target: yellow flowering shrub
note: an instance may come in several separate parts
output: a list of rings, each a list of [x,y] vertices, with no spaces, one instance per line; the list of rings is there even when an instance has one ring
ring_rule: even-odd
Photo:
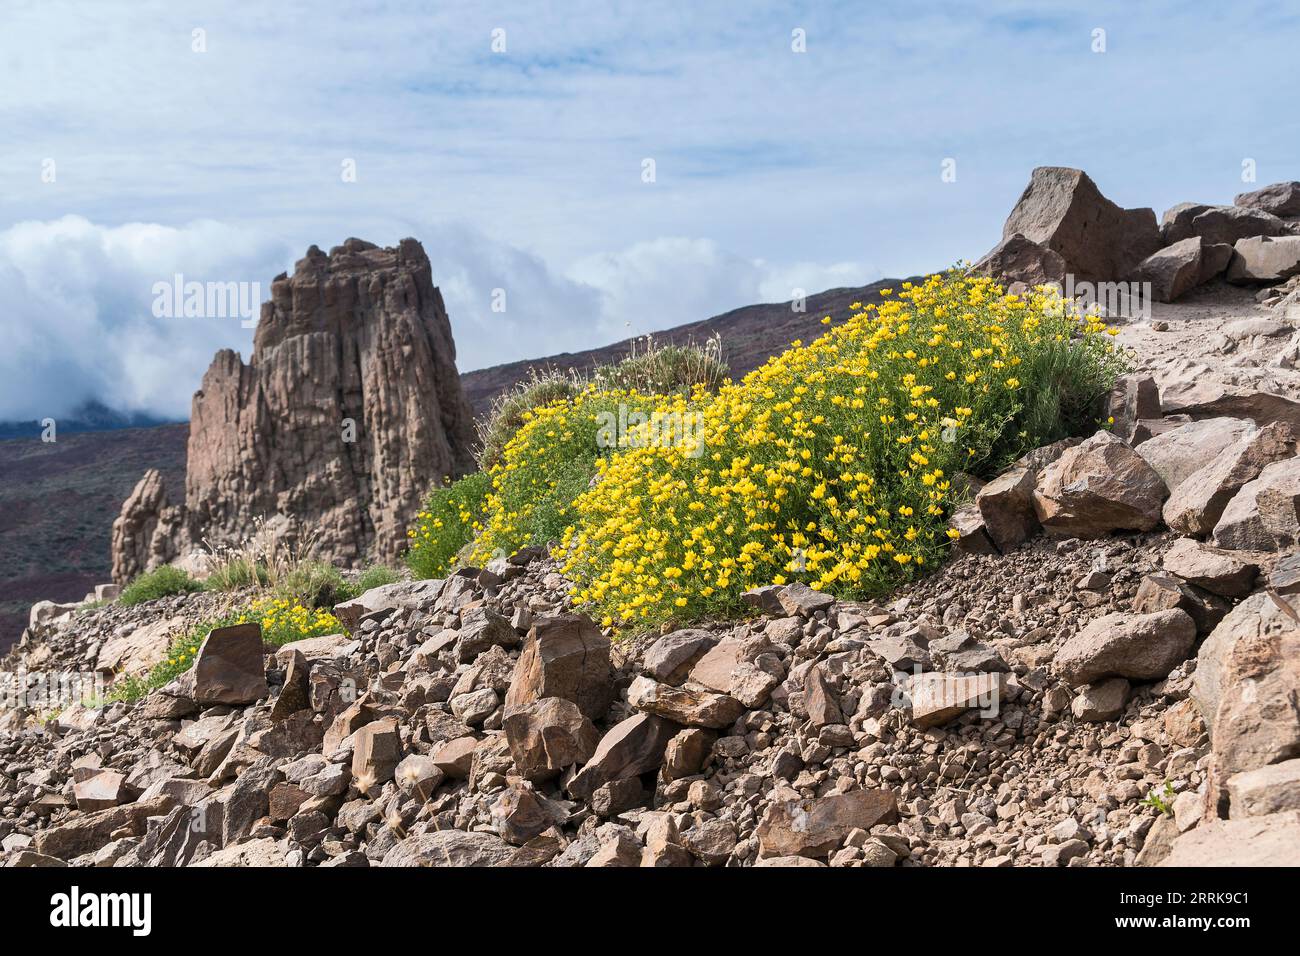
[[[808,345],[799,342],[737,383],[726,383],[716,395],[673,396],[663,411],[698,415],[703,425],[685,442],[633,441],[617,453],[594,461],[598,480],[561,513],[570,519],[560,551],[578,603],[592,606],[606,625],[638,626],[737,610],[744,589],[799,580],[842,596],[878,595],[935,563],[943,546],[959,473],[988,473],[1032,447],[1095,426],[1098,402],[1124,365],[1096,319],[1075,315],[1047,288],[1026,297],[1006,295],[990,280],[949,272],[903,288],[880,305],[864,307]],[[534,454],[546,454],[546,446],[525,434],[531,425],[556,441],[587,441],[580,402],[564,402],[540,411],[518,436]],[[498,498],[482,540],[507,547],[527,505],[525,496]]]
[[[457,555],[482,527],[481,520],[490,480],[486,472],[478,472],[431,490],[412,527],[407,530],[408,544],[405,560],[417,579],[437,578],[444,575],[454,567]]]
[[[250,607],[236,618],[235,623],[260,623],[262,630],[262,635],[265,642],[277,647],[297,640],[337,633],[343,630],[340,622],[329,610],[309,607],[297,601],[285,598],[271,597],[254,601]]]
[[[484,505],[485,518],[469,559],[478,565],[530,545],[559,541],[572,517],[572,503],[588,486],[597,472],[596,462],[626,446],[630,432],[628,422],[656,412],[670,399],[657,395],[645,395],[633,389],[611,389],[588,383],[572,398],[556,400],[523,414],[523,424],[505,446],[500,459],[487,473],[491,484]]]

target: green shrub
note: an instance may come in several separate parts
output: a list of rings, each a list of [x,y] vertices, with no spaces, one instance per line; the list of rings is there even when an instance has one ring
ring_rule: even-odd
[[[582,389],[580,376],[553,371],[539,373],[532,368],[529,379],[497,397],[487,416],[478,426],[480,444],[479,463],[481,468],[486,471],[499,461],[505,446],[522,425],[526,414],[535,408],[572,397]]]
[[[183,570],[170,566],[163,566],[153,571],[140,575],[124,588],[118,599],[120,605],[129,606],[176,594],[194,592],[202,589],[202,585]]]
[[[472,540],[479,527],[485,498],[489,488],[489,474],[479,472],[431,490],[423,508],[417,516],[414,526],[407,532],[410,543],[405,559],[416,579],[439,578],[453,567],[458,553]]]
[[[641,627],[743,610],[740,593],[755,586],[799,581],[843,597],[876,597],[938,563],[949,535],[947,521],[957,502],[953,482],[963,472],[982,476],[1033,447],[1074,431],[1095,429],[1100,399],[1125,365],[1099,322],[1067,313],[1057,296],[1042,291],[1025,298],[1004,295],[991,281],[949,273],[904,290],[878,307],[868,306],[806,346],[800,342],[715,396],[697,394],[685,409],[680,396],[668,407],[700,416],[698,441],[675,443],[641,441],[597,462],[598,478],[570,507],[571,528],[564,541],[565,571],[575,583],[574,601],[592,608],[606,625]],[[487,528],[497,520],[496,508],[489,508]]]
[[[633,391],[643,394],[670,395],[679,392],[689,392],[698,386],[710,392],[716,391],[726,379],[728,368],[721,358],[721,339],[715,336],[702,345],[657,345],[651,336],[633,342],[629,356],[614,365],[598,367],[589,376],[589,381],[602,391]]]
[[[378,565],[374,565],[365,569],[355,582],[345,582],[343,587],[338,593],[335,603],[354,599],[372,589],[401,581],[401,575],[393,569]]]
[[[490,470],[491,488],[484,503],[485,516],[469,558],[480,566],[498,555],[508,555],[526,546],[543,546],[561,539],[573,520],[572,503],[586,491],[597,472],[597,461],[619,451],[619,443],[629,437],[629,429],[622,427],[640,414],[649,414],[668,400],[664,396],[601,389],[590,383],[578,396],[532,410],[525,415],[525,423],[504,449],[503,459]]]

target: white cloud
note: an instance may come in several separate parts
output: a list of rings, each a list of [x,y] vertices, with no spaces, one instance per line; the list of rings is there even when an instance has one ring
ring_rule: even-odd
[[[782,266],[729,253],[711,239],[663,238],[632,245],[624,250],[583,258],[568,271],[571,276],[602,292],[601,330],[606,341],[659,330],[705,318],[742,306],[759,302],[781,302],[790,300],[799,288],[810,294],[839,285],[863,285],[879,276],[852,262],[823,266],[806,262]]]
[[[0,350],[0,420],[60,417],[95,398],[118,410],[188,418],[191,396],[217,348],[230,347],[249,353],[251,334],[237,319],[156,318],[152,313],[153,285],[181,273],[190,281],[261,282],[264,289],[289,258],[283,245],[216,222],[198,222],[179,228],[139,223],[106,228],[75,215],[47,222],[21,222],[0,233],[0,299],[6,310],[7,347]]]
[[[235,318],[158,318],[153,313],[154,283],[170,283],[178,272],[188,281],[257,283],[265,300],[273,276],[288,267],[306,248],[210,220],[177,228],[137,222],[112,228],[69,215],[52,222],[22,222],[0,233],[0,298],[7,306],[8,347],[0,351],[0,421],[63,416],[91,398],[117,410],[187,418],[192,395],[216,350],[231,347],[250,357],[252,334]],[[461,370],[594,347],[636,334],[660,330],[755,302],[788,300],[796,287],[812,293],[831,286],[862,284],[876,277],[853,263],[779,265],[735,255],[711,239],[659,238],[557,269],[539,255],[490,238],[464,224],[427,224],[413,230],[424,245],[451,318]],[[504,312],[494,309],[504,295]]]

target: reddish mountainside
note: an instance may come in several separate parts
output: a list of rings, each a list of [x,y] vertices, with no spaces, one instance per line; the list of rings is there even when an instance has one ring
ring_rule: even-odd
[[[108,582],[110,532],[112,521],[142,470],[153,466],[165,472],[171,481],[183,482],[188,424],[59,435],[58,442],[45,443],[37,439],[17,439],[0,442],[0,652],[20,637],[30,605],[37,600],[78,601],[97,583]]]
[[[862,287],[832,289],[806,298],[806,311],[793,312],[790,302],[750,305],[710,318],[654,333],[655,341],[674,344],[701,343],[715,335],[720,335],[724,357],[736,379],[786,348],[793,339],[808,339],[821,331],[820,320],[828,314],[839,320],[847,315],[853,302],[878,302],[880,288],[897,287],[901,280],[887,279]],[[627,356],[633,340],[628,339],[599,348],[500,365],[461,374],[463,389],[477,416],[486,412],[496,396],[527,377],[530,370],[586,371],[598,365],[611,363]]]

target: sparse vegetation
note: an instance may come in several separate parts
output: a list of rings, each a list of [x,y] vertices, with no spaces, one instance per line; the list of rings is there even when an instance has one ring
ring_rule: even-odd
[[[1144,806],[1152,808],[1164,816],[1173,816],[1173,802],[1177,794],[1171,782],[1166,779],[1162,789],[1153,789],[1140,803]]]
[[[198,591],[204,586],[181,569],[170,566],[164,566],[137,577],[124,588],[118,599],[119,604],[129,606],[172,595]]]
[[[479,472],[431,490],[413,528],[407,531],[410,544],[405,559],[416,579],[438,578],[452,567],[457,554],[470,542],[481,525],[484,502],[490,486],[490,475],[485,472]]]
[[[451,568],[467,545],[475,541],[471,559],[480,564],[524,546],[560,540],[571,518],[570,505],[587,488],[596,472],[595,460],[616,451],[626,423],[649,414],[673,396],[700,396],[721,386],[727,370],[720,358],[720,341],[716,338],[701,346],[657,345],[650,336],[633,344],[631,354],[618,363],[593,370],[589,376],[538,374],[498,400],[480,432],[484,471],[433,490],[408,536],[412,540],[406,560],[417,577],[437,577]]]
[[[315,535],[310,535],[294,540],[259,519],[252,535],[239,545],[209,546],[209,575],[204,585],[210,590],[231,591],[254,588],[269,592],[277,598],[314,608],[328,607],[356,596],[368,589],[397,580],[397,573],[391,569],[375,566],[366,569],[357,582],[349,582],[338,568],[308,556],[315,550]]]

